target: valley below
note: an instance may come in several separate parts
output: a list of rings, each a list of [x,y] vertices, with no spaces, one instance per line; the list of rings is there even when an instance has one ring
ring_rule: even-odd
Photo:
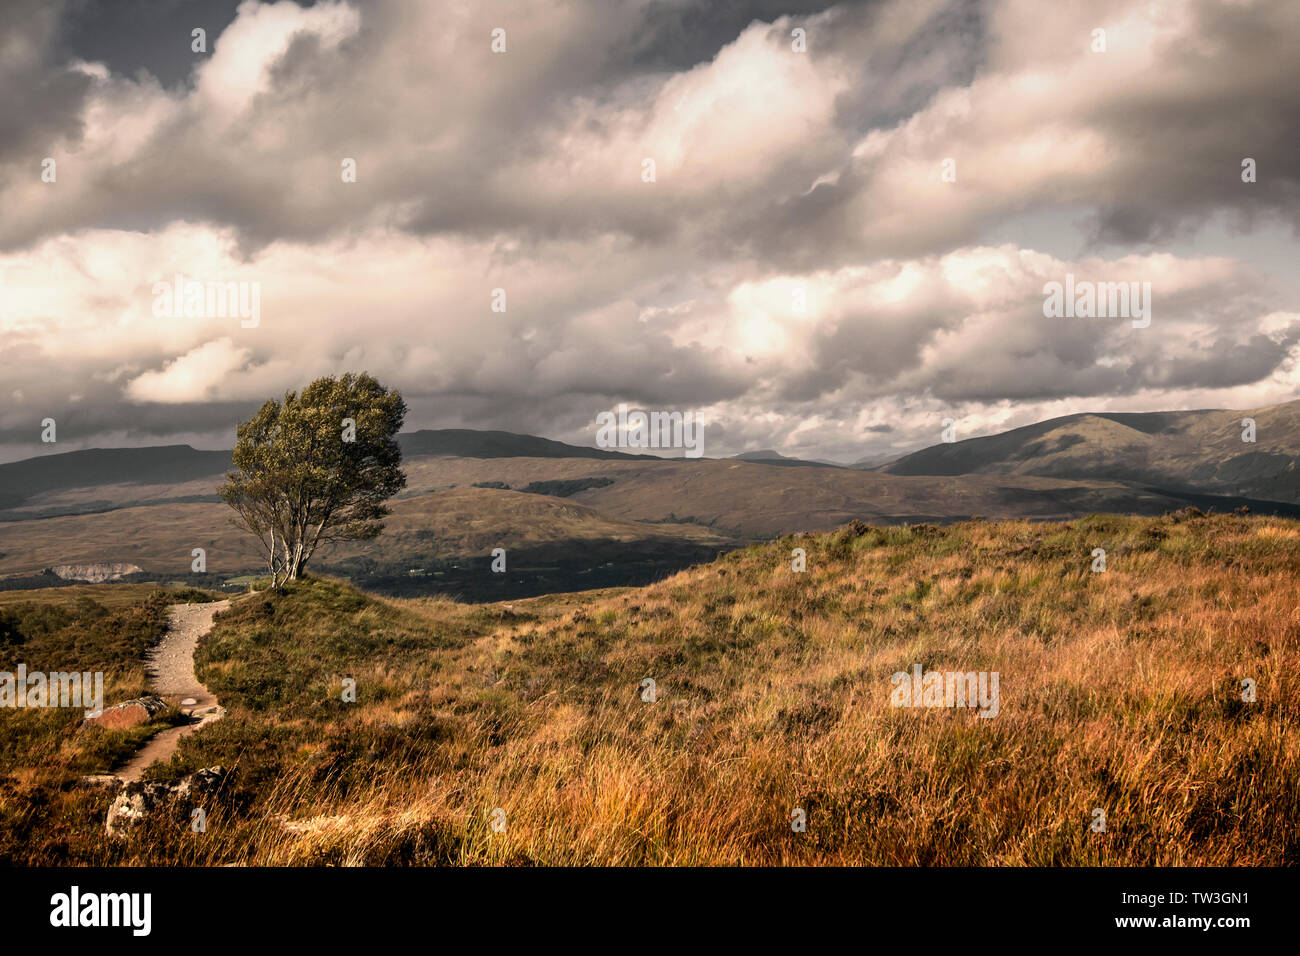
[[[855,519],[873,524],[950,523],[973,518],[1061,521],[1101,513],[1156,515],[1189,507],[1222,514],[1244,508],[1259,515],[1300,516],[1293,478],[1300,451],[1300,402],[1252,412],[1151,413],[1145,416],[1076,416],[994,436],[935,446],[871,469],[777,459],[666,459],[581,447],[506,432],[426,431],[402,435],[407,486],[392,502],[384,534],[374,541],[331,545],[316,556],[313,567],[390,596],[437,595],[484,601],[600,587],[643,585],[733,549],[794,532],[828,531]],[[58,568],[85,566],[87,582],[103,578],[105,568],[136,565],[123,579],[241,589],[264,569],[254,541],[236,528],[214,491],[231,464],[226,453],[169,447],[75,451],[0,466],[0,588],[58,585],[79,578]],[[1243,444],[1236,422],[1249,413],[1260,423],[1257,447]],[[493,550],[506,551],[505,571],[491,571]],[[195,569],[196,548],[202,550],[201,572]]]

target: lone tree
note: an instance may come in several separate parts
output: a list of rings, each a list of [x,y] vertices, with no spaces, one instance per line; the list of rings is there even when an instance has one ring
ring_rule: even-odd
[[[381,519],[391,512],[383,503],[406,485],[406,477],[400,468],[401,452],[396,437],[408,409],[399,392],[383,388],[370,374],[318,378],[299,393],[286,392],[283,402],[269,399],[250,420],[239,425],[233,459],[236,468],[217,492],[238,514],[232,523],[256,536],[262,544],[275,589],[299,577],[320,545],[328,541],[373,539],[384,529]]]

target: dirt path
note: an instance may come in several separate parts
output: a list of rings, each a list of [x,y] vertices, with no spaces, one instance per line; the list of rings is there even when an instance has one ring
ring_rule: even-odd
[[[194,670],[194,655],[199,638],[212,629],[214,614],[229,607],[229,600],[211,603],[172,605],[169,628],[160,642],[145,658],[152,691],[172,704],[182,705],[182,711],[192,716],[190,723],[159,732],[114,775],[127,782],[139,780],[146,768],[157,760],[165,760],[175,753],[181,738],[224,716],[215,696],[197,680]],[[192,698],[193,704],[181,704]]]

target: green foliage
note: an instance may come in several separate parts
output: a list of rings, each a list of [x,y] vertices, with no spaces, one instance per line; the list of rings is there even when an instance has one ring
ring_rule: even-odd
[[[348,374],[317,379],[299,393],[287,392],[283,401],[268,400],[251,419],[239,426],[233,461],[237,469],[217,492],[237,512],[236,524],[259,538],[276,587],[299,576],[321,543],[338,540],[369,540],[383,531],[382,518],[391,512],[383,503],[405,486],[406,478],[400,468],[401,452],[396,437],[405,418],[406,404],[398,392],[383,388],[372,376]]]
[[[568,497],[581,491],[593,488],[606,487],[615,483],[613,479],[605,477],[589,477],[587,478],[547,480],[531,482],[519,489],[521,492],[559,497]]]

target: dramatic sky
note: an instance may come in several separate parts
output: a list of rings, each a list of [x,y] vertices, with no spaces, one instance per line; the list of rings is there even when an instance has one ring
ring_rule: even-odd
[[[4,0],[0,5],[0,460],[86,447],[176,443],[229,448],[235,423],[266,399],[324,374],[367,370],[408,398],[408,427],[491,427],[593,444],[596,414],[619,404],[702,414],[710,457],[768,447],[793,455],[852,461],[936,443],[945,417],[963,438],[1076,411],[1257,407],[1299,397],[1300,5],[1292,0],[889,0],[855,3],[746,0],[341,0],[310,5],[152,0]],[[1081,280],[1151,282],[1152,322],[1144,329],[1123,318],[1044,318],[1044,285],[1070,274]],[[153,287],[179,274],[204,282],[257,282],[262,318],[156,316]],[[58,445],[40,444],[42,419],[57,420]],[[493,289],[506,290],[506,312],[492,311]],[[192,52],[194,29],[206,30],[206,52]],[[356,182],[343,182],[343,159],[356,160]],[[1243,182],[1243,159],[1255,160],[1256,182]],[[495,28],[505,30],[505,53],[491,50]]]

